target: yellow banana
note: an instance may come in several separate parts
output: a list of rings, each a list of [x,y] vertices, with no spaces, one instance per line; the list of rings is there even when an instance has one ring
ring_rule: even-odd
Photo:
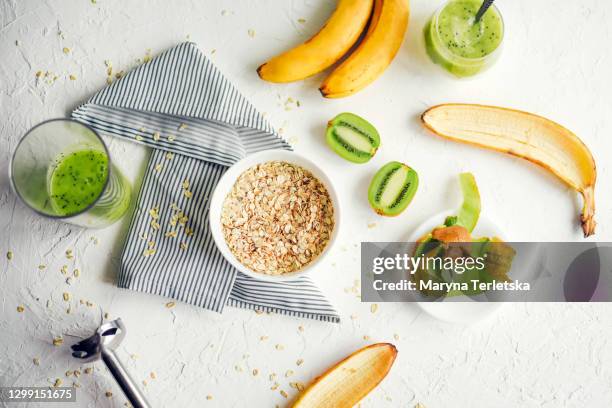
[[[582,226],[585,238],[595,233],[596,224],[594,219],[595,207],[594,190],[596,179],[596,167],[592,154],[583,142],[573,133],[559,124],[540,116],[520,111],[490,106],[463,104],[446,104],[430,108],[421,117],[424,126],[436,134],[449,139],[495,150],[526,159],[548,170],[583,196],[584,204],[581,215]]]
[[[313,382],[297,399],[291,408],[330,408],[353,407],[383,380],[391,368],[397,355],[397,350],[394,345],[387,343],[380,343],[370,345],[355,352],[332,367]]]
[[[408,26],[409,16],[409,7],[408,0],[375,0],[374,10],[368,31],[362,42],[354,52],[327,77],[319,89],[325,98],[336,98],[348,96],[364,88],[380,76],[392,61],[400,48]]]
[[[300,80],[321,72],[335,63],[355,44],[363,31],[372,12],[373,6],[373,0],[339,0],[338,6],[330,18],[317,34],[304,43],[277,56],[260,66],[257,70],[260,77],[266,81],[280,83]]]

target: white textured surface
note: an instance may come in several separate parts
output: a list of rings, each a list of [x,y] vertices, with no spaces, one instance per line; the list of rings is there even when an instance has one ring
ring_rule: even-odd
[[[395,342],[400,355],[388,379],[362,403],[363,407],[410,407],[418,401],[430,407],[602,407],[612,405],[612,305],[510,304],[489,320],[472,327],[455,326],[431,320],[409,304],[382,304],[374,315],[350,290],[359,275],[359,242],[363,240],[400,240],[425,218],[459,202],[456,173],[471,170],[479,182],[486,210],[513,240],[581,240],[576,218],[579,199],[547,174],[514,159],[437,139],[421,130],[416,117],[429,105],[449,101],[481,102],[515,107],[549,116],[577,132],[591,148],[598,163],[598,240],[612,240],[611,154],[612,67],[612,11],[607,0],[499,0],[507,27],[505,50],[494,69],[473,81],[455,81],[427,62],[421,40],[422,25],[438,2],[414,1],[409,35],[390,69],[374,85],[352,98],[332,101],[321,99],[316,88],[323,76],[291,85],[272,85],[259,80],[254,69],[269,56],[313,34],[333,8],[333,1],[130,1],[0,0],[0,343],[0,385],[48,385],[62,377],[64,384],[80,383],[79,406],[123,406],[124,398],[99,363],[93,374],[67,377],[64,372],[82,367],[68,355],[69,335],[86,336],[96,327],[103,312],[122,317],[130,329],[120,353],[154,405],[161,407],[236,407],[285,405],[280,388],[294,395],[288,381],[307,381],[340,357],[374,340]],[[31,126],[50,117],[63,116],[106,83],[105,60],[111,60],[116,71],[134,67],[150,48],[154,54],[190,37],[199,46],[296,147],[336,176],[346,215],[340,244],[315,277],[342,313],[343,324],[335,325],[229,309],[221,316],[182,303],[166,309],[167,299],[116,289],[113,285],[124,225],[88,232],[42,219],[25,209],[8,189],[7,161],[20,136]],[[365,193],[370,177],[379,166],[390,159],[405,161],[420,171],[421,187],[411,207],[397,219],[380,219],[368,208]],[[371,163],[357,167],[341,160],[326,148],[322,134],[327,119],[344,110],[364,115],[380,129],[384,145]],[[140,147],[109,139],[112,155],[126,173],[136,175],[146,154]],[[81,276],[68,285],[59,268],[81,269]],[[50,85],[34,76],[38,70],[54,72],[59,78]],[[272,391],[268,375],[277,372],[280,390]],[[284,109],[288,97],[300,100],[301,108]],[[64,347],[52,347],[53,336],[64,335]],[[73,260],[65,259],[66,248],[75,251]],[[70,302],[62,301],[62,292],[72,293]],[[10,263],[4,255],[10,249],[15,255]],[[290,379],[283,376],[289,368],[296,372]],[[79,299],[93,302],[93,306],[81,305]]]

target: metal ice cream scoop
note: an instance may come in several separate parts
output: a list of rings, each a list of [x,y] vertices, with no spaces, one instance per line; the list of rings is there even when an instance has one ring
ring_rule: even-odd
[[[77,358],[93,361],[101,358],[134,408],[151,408],[143,395],[118,358],[115,350],[126,335],[126,331],[125,327],[120,319],[115,319],[100,326],[92,336],[77,343],[71,346],[73,351],[72,355]]]

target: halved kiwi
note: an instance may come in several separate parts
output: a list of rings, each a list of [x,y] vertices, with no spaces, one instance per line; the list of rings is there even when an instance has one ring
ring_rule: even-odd
[[[378,214],[388,216],[397,216],[408,206],[417,190],[418,186],[418,177],[417,172],[405,164],[396,161],[392,161],[383,166],[375,175],[371,182],[368,192],[368,199],[372,207]]]
[[[380,144],[380,137],[375,127],[363,118],[351,113],[341,113],[327,123],[326,139],[329,146],[339,155],[345,159],[355,163],[364,163],[370,160],[375,154]]]

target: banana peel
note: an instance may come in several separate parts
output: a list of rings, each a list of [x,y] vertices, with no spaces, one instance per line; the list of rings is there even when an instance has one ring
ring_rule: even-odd
[[[595,209],[594,191],[596,179],[596,167],[592,154],[586,146],[574,133],[557,123],[543,117],[526,112],[492,106],[465,104],[445,104],[432,107],[422,114],[421,119],[424,126],[435,134],[448,139],[498,151],[522,158],[545,168],[583,196],[581,220],[584,237],[595,234],[596,223],[594,219]]]
[[[398,351],[395,346],[389,343],[377,343],[358,350],[329,369],[312,383],[299,397],[293,405],[293,408],[340,408],[353,407],[382,381],[392,367]]]

